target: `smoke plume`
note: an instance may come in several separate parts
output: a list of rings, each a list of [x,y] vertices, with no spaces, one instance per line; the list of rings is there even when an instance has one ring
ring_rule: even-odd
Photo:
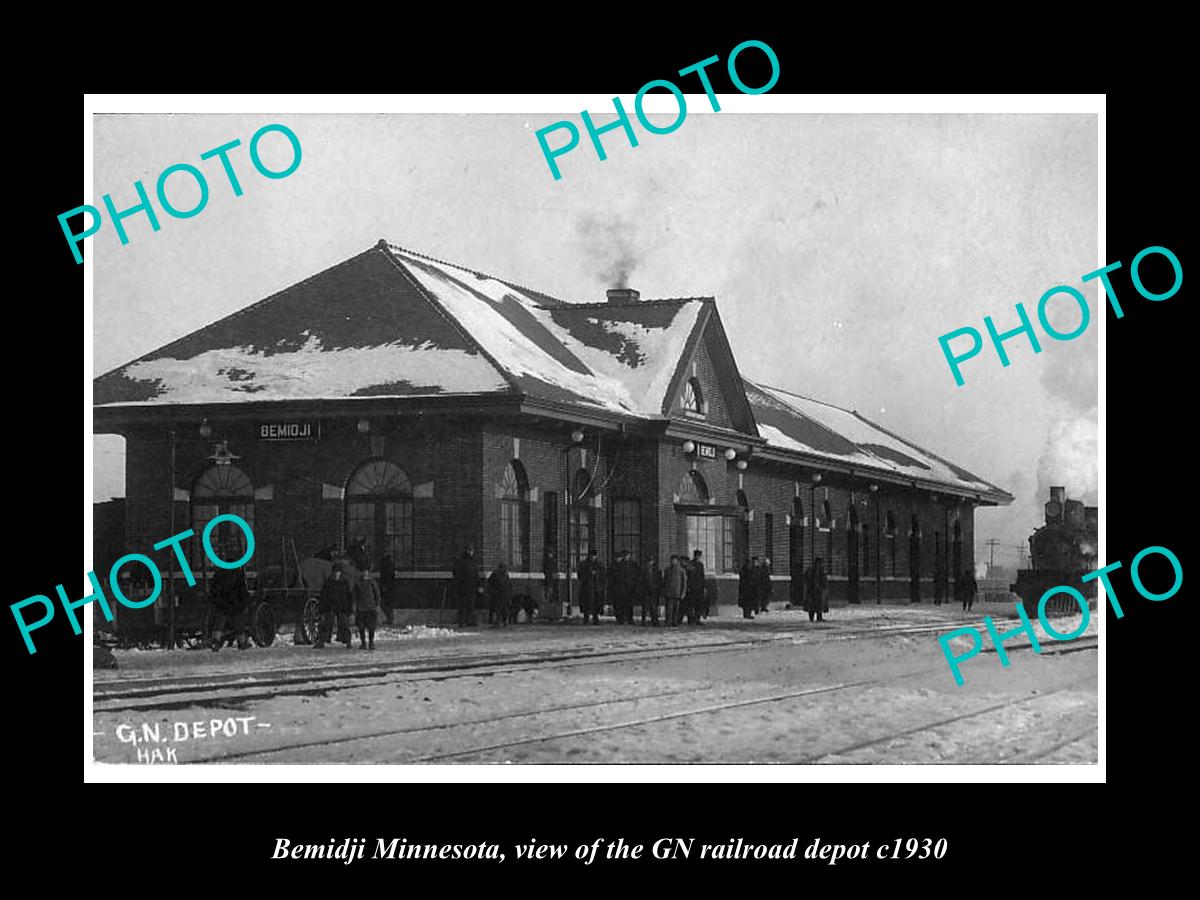
[[[634,223],[623,216],[588,214],[579,221],[576,229],[585,261],[605,287],[628,287],[632,275],[641,261],[637,248]]]
[[[1044,449],[1038,464],[1038,493],[1042,504],[1048,499],[1050,485],[1065,485],[1069,498],[1083,501],[1086,505],[1096,505],[1098,496],[1098,428],[1095,419],[1090,417],[1057,418],[1052,422]]]

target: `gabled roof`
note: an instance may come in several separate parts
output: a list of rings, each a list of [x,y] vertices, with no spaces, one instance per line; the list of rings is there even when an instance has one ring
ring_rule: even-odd
[[[644,419],[664,419],[687,363],[703,334],[711,332],[719,351],[718,367],[731,406],[745,410],[740,427],[765,439],[769,447],[807,462],[833,461],[851,467],[982,494],[999,503],[1012,500],[1004,491],[847,410],[740,379],[712,297],[680,298],[613,303],[568,303],[544,293],[381,241],[369,250],[95,379],[94,403],[97,408],[276,401],[467,395],[523,396]]]
[[[760,435],[767,440],[768,446],[811,457],[819,457],[842,464],[924,483],[935,483],[985,495],[997,502],[1009,503],[1013,497],[991,483],[871,422],[856,412],[779,389],[744,381],[747,396],[754,411]]]
[[[610,411],[647,417],[660,415],[679,359],[700,318],[705,298],[638,301],[627,304],[569,304],[500,279],[389,244],[385,250],[439,307],[459,323],[491,360],[506,373],[514,387],[527,396],[604,408]]]
[[[382,242],[373,249],[95,379],[95,406],[134,405],[509,393],[643,417],[660,417],[677,363],[711,298],[684,298],[626,304],[574,304],[480,273]]]
[[[511,385],[468,336],[401,277],[383,251],[370,250],[160,348],[94,380],[95,406],[199,404],[511,392]]]

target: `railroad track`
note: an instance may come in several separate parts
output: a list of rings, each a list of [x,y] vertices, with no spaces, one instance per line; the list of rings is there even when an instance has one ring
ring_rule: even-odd
[[[677,711],[630,721],[572,729],[551,734],[511,740],[445,753],[428,755],[405,761],[412,763],[432,763],[522,746],[544,743],[598,733],[653,725],[663,722],[694,716],[710,714],[756,705],[779,702],[810,695],[889,684],[901,679],[930,673],[936,669],[924,669],[915,672],[866,681],[837,684],[709,705],[697,709]],[[795,764],[810,764],[821,758],[839,755],[869,746],[884,743],[916,733],[929,730],[1010,707],[1035,701],[1070,689],[1085,682],[1077,681],[1068,685],[1041,693],[1034,697],[1026,697],[995,704],[967,713],[945,718],[918,728],[908,729],[846,747],[798,760]],[[1047,651],[1040,655],[1060,655],[1061,651]],[[1080,739],[1076,736],[1069,743]]]
[[[887,744],[900,739],[929,731],[933,731],[946,726],[1002,710],[1043,701],[1048,697],[1071,690],[1086,683],[1089,679],[1078,679],[1063,686],[1039,693],[1031,697],[1023,697],[998,703],[991,704],[979,709],[944,718],[928,724],[903,730],[811,756],[800,760],[799,764],[811,764],[823,759],[840,756],[870,747]],[[1034,754],[1034,758],[1039,758],[1068,743],[1073,743],[1080,739],[1081,735],[1076,735],[1066,742],[1048,750],[1040,751]],[[1061,651],[1041,655],[1062,655]],[[1095,733],[1096,726],[1092,725],[1090,731],[1085,733]],[[1019,761],[1015,759],[1003,761],[1009,764]]]
[[[757,645],[771,645],[791,639],[794,645],[812,645],[841,641],[927,634],[946,630],[946,623],[885,626],[841,631],[820,638],[798,625],[777,627],[765,635],[709,641],[678,646],[599,649],[592,647],[426,657],[388,663],[327,664],[296,669],[277,669],[254,673],[206,674],[166,678],[137,678],[114,680],[93,686],[94,712],[172,708],[183,708],[205,702],[234,699],[241,701],[287,695],[311,694],[396,680],[438,680],[449,678],[643,659],[651,660],[734,651]],[[794,633],[803,631],[807,636],[796,641]]]
[[[1090,727],[1040,750],[1023,754],[1010,762],[1021,764],[1030,764],[1049,756],[1071,745],[1092,737],[1097,736],[1097,725],[1091,725]]]
[[[909,673],[892,674],[882,678],[812,687],[762,696],[741,698],[617,722],[611,722],[479,745],[450,752],[419,755],[403,760],[405,764],[442,762],[495,751],[656,724],[669,721],[834,692],[893,684],[899,680],[930,674],[938,669],[926,667]],[[193,761],[197,763],[231,762],[315,748],[332,748],[387,738],[496,724],[563,713],[619,707],[644,701],[692,695],[712,690],[711,684],[698,687],[549,707],[424,726],[412,726],[309,739],[266,747],[217,754]],[[797,761],[805,763],[875,745],[1022,704],[1036,701],[1084,683],[1085,679],[1039,695],[993,704],[919,727],[890,734]],[[1041,655],[1052,656],[1078,650],[1064,648],[1044,651]],[[1086,736],[1086,732],[1065,743],[1072,743]],[[1019,652],[1029,646],[1010,648]],[[1046,755],[1056,747],[1040,753]]]

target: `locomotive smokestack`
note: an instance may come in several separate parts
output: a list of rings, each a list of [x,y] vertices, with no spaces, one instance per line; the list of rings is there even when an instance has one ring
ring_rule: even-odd
[[[1062,504],[1065,502],[1065,486],[1051,486],[1050,491],[1050,499],[1055,502]]]

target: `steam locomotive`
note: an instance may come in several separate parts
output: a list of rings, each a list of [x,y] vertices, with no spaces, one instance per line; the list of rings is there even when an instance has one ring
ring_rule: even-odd
[[[1029,539],[1031,555],[1031,569],[1018,570],[1016,583],[1009,588],[1019,596],[1026,613],[1032,619],[1037,617],[1039,600],[1048,589],[1062,585],[1073,587],[1091,601],[1096,598],[1096,581],[1081,583],[1082,576],[1095,570],[1097,561],[1098,507],[1084,505],[1082,501],[1067,499],[1065,486],[1052,486],[1050,490],[1050,499],[1045,505],[1045,524],[1037,529]],[[1068,613],[1078,609],[1078,604],[1070,595],[1057,594],[1047,602],[1046,613]]]

